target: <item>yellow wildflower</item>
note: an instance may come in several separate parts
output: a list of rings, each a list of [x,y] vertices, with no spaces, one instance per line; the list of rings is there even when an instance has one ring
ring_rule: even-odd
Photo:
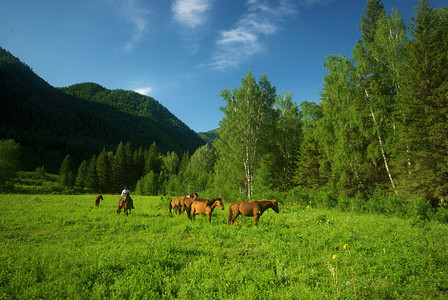
[[[337,258],[337,255],[333,255],[332,258],[334,260],[338,259]]]
[[[344,250],[348,250],[350,248],[348,244],[344,244],[343,247]]]

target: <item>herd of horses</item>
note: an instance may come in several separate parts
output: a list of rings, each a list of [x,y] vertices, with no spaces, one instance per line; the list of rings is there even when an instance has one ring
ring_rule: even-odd
[[[215,207],[218,207],[224,210],[224,205],[222,200],[218,198],[212,200],[201,198],[200,199],[196,193],[182,198],[175,198],[170,201],[169,208],[171,214],[177,213],[179,214],[186,213],[189,219],[194,219],[197,214],[206,214],[210,223],[212,214]],[[228,218],[228,224],[231,225],[233,224],[238,225],[236,218],[240,215],[254,217],[254,226],[257,226],[260,217],[267,209],[271,208],[277,213],[279,212],[277,200],[256,200],[248,202],[244,201],[239,201],[231,203],[229,207]]]
[[[199,198],[198,194],[195,193],[185,197],[172,199],[169,204],[169,210],[171,215],[178,214],[186,214],[190,220],[194,220],[196,215],[201,214],[207,215],[210,224],[211,222],[212,214],[215,208],[218,207],[222,210],[224,210],[224,204],[221,198],[218,198],[211,200],[203,198]],[[277,213],[279,212],[277,200],[256,200],[248,202],[244,201],[239,201],[231,203],[229,207],[228,218],[228,224],[231,225],[233,224],[238,225],[236,218],[240,215],[254,217],[254,226],[257,226],[260,217],[269,207]],[[122,208],[127,216],[131,213],[131,209],[133,209],[133,200],[127,195],[119,199],[117,205],[117,213],[119,214]],[[99,207],[100,200],[104,200],[101,194],[94,198],[96,207]]]

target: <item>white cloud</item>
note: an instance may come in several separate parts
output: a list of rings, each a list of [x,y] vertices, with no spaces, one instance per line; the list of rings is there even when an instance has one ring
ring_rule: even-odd
[[[294,5],[287,0],[280,0],[277,5],[273,5],[267,0],[248,0],[246,4],[248,9],[247,13],[241,17],[232,29],[221,31],[218,39],[216,42],[216,49],[211,61],[208,65],[213,69],[221,70],[225,70],[229,68],[237,68],[241,63],[262,52],[264,48],[263,38],[277,33],[282,22],[297,12]]]
[[[249,31],[245,31],[244,28],[237,28],[235,29],[221,32],[221,39],[217,41],[217,44],[225,45],[228,44],[236,43],[249,44],[253,44],[257,42],[257,36]]]
[[[181,25],[189,27],[190,29],[194,29],[204,24],[207,20],[207,11],[210,10],[211,6],[210,0],[175,0],[172,5],[172,10],[174,19]]]
[[[109,0],[109,3],[120,13],[122,18],[127,22],[131,24],[133,28],[128,41],[122,50],[125,52],[129,52],[133,50],[143,38],[148,29],[148,25],[147,16],[150,12],[141,5],[137,0]]]
[[[142,88],[139,88],[134,90],[134,92],[139,93],[139,94],[147,96],[152,92],[152,88],[150,87],[146,87]]]

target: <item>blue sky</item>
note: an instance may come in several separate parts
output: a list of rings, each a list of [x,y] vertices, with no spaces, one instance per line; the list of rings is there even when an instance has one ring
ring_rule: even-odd
[[[27,64],[41,77],[55,87],[63,87],[82,82],[95,82],[107,88],[133,90],[153,97],[166,107],[192,129],[199,132],[215,129],[223,116],[219,108],[225,104],[220,95],[221,90],[240,87],[242,79],[250,69],[257,79],[264,73],[279,92],[291,92],[295,101],[299,103],[305,100],[318,102],[325,71],[322,65],[327,54],[342,54],[351,57],[351,51],[360,35],[358,27],[366,0],[75,0],[1,0],[0,5],[0,45]],[[382,0],[389,15],[392,7],[399,8],[407,25],[418,0]],[[432,0],[432,6],[439,8],[447,5],[447,0]]]

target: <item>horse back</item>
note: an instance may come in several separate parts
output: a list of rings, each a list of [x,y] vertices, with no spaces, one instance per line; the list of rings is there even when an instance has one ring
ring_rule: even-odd
[[[238,212],[246,216],[251,216],[253,215],[254,207],[256,210],[257,204],[257,203],[241,201],[236,201],[229,206],[229,210],[231,210],[235,213],[239,213]]]

